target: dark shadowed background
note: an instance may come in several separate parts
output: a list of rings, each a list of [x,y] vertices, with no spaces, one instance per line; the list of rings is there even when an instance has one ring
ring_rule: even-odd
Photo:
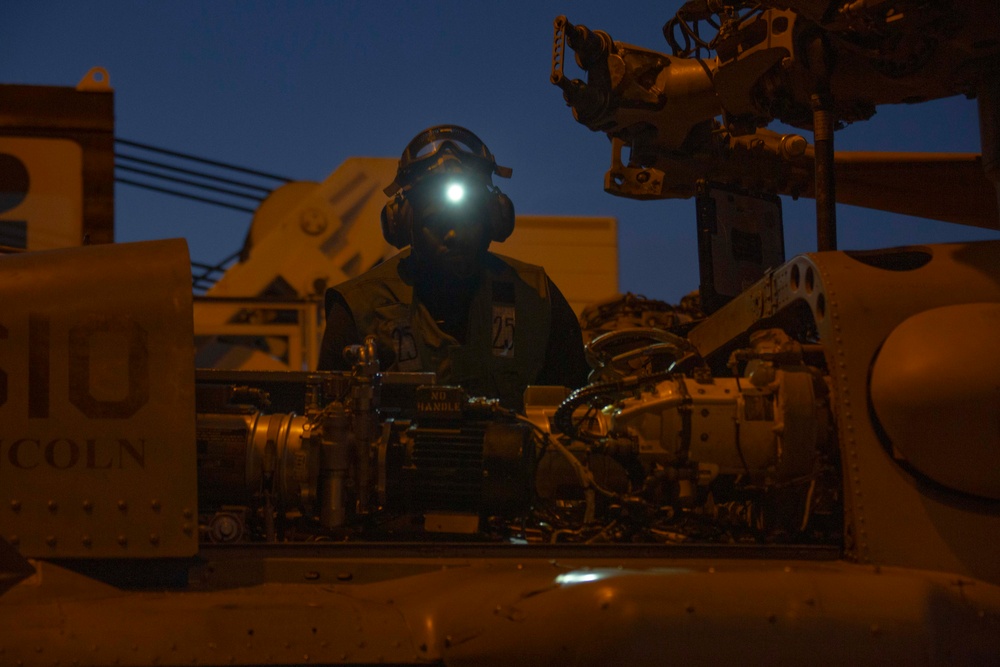
[[[602,192],[603,176],[610,163],[610,141],[575,122],[558,89],[548,83],[554,17],[565,13],[572,22],[609,32],[613,39],[669,53],[660,29],[680,5],[680,1],[578,2],[361,1],[233,2],[50,2],[7,0],[0,21],[0,82],[74,86],[92,66],[107,68],[116,97],[116,136],[304,180],[322,180],[349,156],[397,156],[409,139],[423,128],[440,123],[462,124],[481,136],[502,164],[514,168],[513,180],[501,183],[520,213],[616,216],[619,222],[620,288],[674,302],[698,285],[694,206],[691,200],[640,202],[620,199]],[[180,236],[188,238],[193,260],[214,264],[241,245],[251,216],[117,184],[116,188],[117,240],[127,241]],[[917,106],[881,107],[873,119],[837,132],[837,148],[848,150],[980,151],[975,101],[953,98]],[[838,210],[840,249],[860,249],[916,243],[1000,238],[1000,233],[841,206]],[[787,256],[815,249],[814,202],[784,200]]]

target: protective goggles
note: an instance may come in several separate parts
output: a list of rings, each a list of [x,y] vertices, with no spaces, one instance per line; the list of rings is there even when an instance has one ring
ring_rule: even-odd
[[[458,168],[478,171],[489,177],[493,174],[508,179],[513,172],[510,168],[497,165],[496,161],[483,142],[471,131],[455,125],[442,125],[427,129],[412,140],[403,151],[394,181],[383,190],[388,197],[399,190],[412,185],[423,176],[451,162],[455,162]]]

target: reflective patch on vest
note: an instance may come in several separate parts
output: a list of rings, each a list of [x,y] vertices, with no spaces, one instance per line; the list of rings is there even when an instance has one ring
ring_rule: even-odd
[[[513,305],[494,303],[492,311],[492,351],[494,356],[508,358],[514,358],[515,309]]]
[[[392,322],[391,333],[396,360],[397,370],[404,372],[421,370],[421,364],[412,327],[408,320]]]

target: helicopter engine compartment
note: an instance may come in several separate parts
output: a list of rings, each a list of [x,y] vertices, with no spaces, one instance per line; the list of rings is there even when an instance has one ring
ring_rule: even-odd
[[[198,384],[197,446],[200,538],[209,542],[469,540],[518,543],[610,543],[837,544],[841,533],[839,466],[825,379],[821,368],[806,365],[803,350],[780,331],[756,335],[755,348],[733,353],[733,363],[747,365],[743,377],[715,377],[702,365],[683,371],[684,359],[667,370],[594,383],[574,392],[558,387],[529,387],[524,416],[502,408],[495,400],[467,396],[461,388],[434,385],[432,375],[363,372],[310,374],[300,389],[304,397],[303,412],[268,412],[269,394],[256,387],[205,381]],[[662,343],[650,347],[648,360],[663,362]],[[642,348],[627,355],[632,363],[644,358]]]

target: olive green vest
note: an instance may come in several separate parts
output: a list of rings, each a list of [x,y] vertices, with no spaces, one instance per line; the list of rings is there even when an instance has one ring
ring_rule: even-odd
[[[472,396],[498,397],[506,408],[519,409],[523,408],[523,392],[526,386],[533,383],[544,366],[551,322],[551,305],[546,274],[542,268],[491,253],[487,255],[479,287],[471,302],[465,344],[442,332],[425,306],[415,298],[411,280],[406,275],[408,248],[361,276],[332,288],[343,297],[352,314],[360,336],[377,335],[380,345],[395,351],[396,361],[388,371],[434,371],[440,384],[461,385]]]

